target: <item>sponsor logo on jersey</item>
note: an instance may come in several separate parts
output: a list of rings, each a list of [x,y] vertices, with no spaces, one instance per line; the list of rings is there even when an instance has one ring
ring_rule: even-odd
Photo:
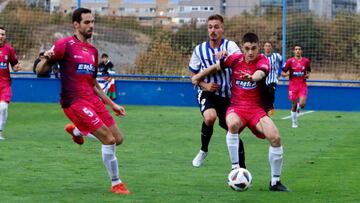
[[[293,74],[294,77],[300,77],[304,76],[304,72],[302,71],[294,71]]]
[[[77,71],[75,71],[79,74],[92,74],[94,73],[96,69],[95,66],[94,66],[91,64],[79,63],[81,64],[77,64]]]
[[[84,57],[79,55],[74,55],[75,60],[76,58],[80,58],[80,59]]]
[[[0,62],[0,69],[7,69],[8,67],[8,66],[7,62]]]
[[[236,80],[235,84],[240,87],[240,88],[249,90],[251,89],[255,89],[257,86],[256,82],[244,81],[240,80]]]

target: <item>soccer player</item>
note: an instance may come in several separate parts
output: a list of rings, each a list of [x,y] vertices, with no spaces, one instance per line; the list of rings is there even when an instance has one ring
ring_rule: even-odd
[[[16,72],[21,70],[21,66],[17,59],[16,53],[14,49],[11,45],[6,42],[6,31],[4,27],[0,27],[0,140],[4,140],[3,132],[5,124],[7,120],[8,114],[8,106],[10,102],[12,94],[11,83],[10,73],[9,68],[11,65],[12,70]]]
[[[102,154],[103,162],[111,179],[112,186],[111,191],[116,194],[129,194],[129,191],[119,177],[118,162],[116,155],[116,145],[123,143],[123,136],[117,126],[115,121],[106,108],[104,103],[110,106],[118,116],[124,116],[125,112],[124,108],[118,105],[105,95],[96,80],[98,60],[98,52],[96,48],[88,42],[92,35],[94,26],[94,17],[89,9],[83,8],[78,8],[73,12],[72,19],[73,25],[75,32],[74,36],[62,38],[56,41],[51,49],[44,53],[44,57],[38,65],[36,69],[38,73],[42,73],[49,69],[56,62],[60,63],[61,81],[61,105],[65,114],[78,128],[84,136],[89,133],[93,134],[102,144]]]
[[[280,182],[280,178],[283,161],[283,148],[281,144],[279,131],[273,121],[267,115],[263,108],[261,100],[261,89],[260,85],[264,85],[261,81],[265,78],[269,71],[269,63],[265,56],[259,53],[260,47],[258,43],[259,39],[255,33],[246,33],[242,39],[242,50],[244,54],[239,53],[231,55],[201,72],[192,77],[193,84],[198,84],[203,78],[212,73],[217,71],[221,71],[229,67],[232,69],[232,82],[231,93],[232,91],[231,103],[226,113],[226,122],[228,127],[228,131],[226,136],[226,140],[232,165],[232,169],[239,168],[238,146],[239,134],[239,130],[245,125],[254,132],[258,132],[264,135],[270,144],[269,151],[269,161],[271,169],[271,180],[269,186],[269,191],[290,191]]]
[[[265,110],[269,116],[273,114],[274,113],[274,109],[275,93],[278,81],[279,72],[280,68],[282,65],[282,58],[280,54],[278,53],[273,52],[273,49],[272,44],[269,40],[264,43],[264,54],[268,60],[269,62],[270,68],[269,73],[265,80],[266,86],[267,91],[264,91],[264,95],[263,96],[269,101],[263,103]]]
[[[198,84],[199,87],[198,92],[197,99],[203,119],[200,136],[201,138],[201,149],[192,161],[193,167],[200,167],[203,163],[208,153],[208,146],[213,133],[214,124],[218,116],[219,119],[219,125],[223,128],[227,130],[225,119],[225,114],[230,102],[229,98],[231,97],[230,85],[231,73],[229,69],[225,69],[220,72],[210,75]],[[235,42],[223,38],[224,26],[224,21],[221,15],[216,14],[208,17],[207,22],[208,33],[209,39],[206,41],[196,46],[193,52],[189,65],[189,69],[193,75],[204,70],[217,62],[216,55],[221,52],[225,52],[231,54],[241,52]],[[239,150],[240,164],[242,168],[246,168],[245,163],[245,159],[243,143],[240,139]]]
[[[293,46],[294,57],[288,59],[285,64],[281,75],[285,77],[289,76],[288,96],[292,104],[291,111],[292,124],[292,128],[297,128],[299,124],[298,123],[298,118],[300,114],[300,110],[304,108],[306,104],[308,90],[306,82],[310,75],[311,70],[310,65],[310,60],[307,58],[302,56],[303,52],[302,50],[303,48],[301,45],[297,44]]]

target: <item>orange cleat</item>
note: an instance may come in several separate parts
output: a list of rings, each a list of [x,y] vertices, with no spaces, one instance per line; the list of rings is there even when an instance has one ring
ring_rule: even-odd
[[[85,142],[84,141],[83,136],[75,136],[73,133],[74,128],[75,130],[75,125],[71,123],[67,124],[65,127],[65,131],[67,131],[72,137],[72,139],[76,144],[81,145]]]
[[[130,191],[126,188],[124,183],[119,183],[119,184],[112,186],[111,192],[115,194],[122,194],[126,195],[130,194]]]

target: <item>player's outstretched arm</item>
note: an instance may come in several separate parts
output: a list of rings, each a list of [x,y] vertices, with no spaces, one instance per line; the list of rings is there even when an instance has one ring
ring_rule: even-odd
[[[244,74],[242,76],[243,80],[248,81],[252,81],[257,82],[264,78],[266,76],[265,72],[261,70],[257,70],[256,72],[251,75],[247,73],[242,73]]]
[[[124,107],[121,106],[112,101],[103,91],[102,89],[96,80],[95,78],[94,81],[94,89],[97,95],[101,98],[103,102],[111,107],[115,113],[116,116],[125,116],[126,114]]]

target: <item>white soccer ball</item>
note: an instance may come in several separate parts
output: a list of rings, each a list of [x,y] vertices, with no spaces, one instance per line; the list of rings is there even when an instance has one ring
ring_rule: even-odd
[[[231,171],[228,176],[228,184],[233,190],[238,191],[245,191],[251,186],[252,182],[252,176],[250,172],[246,169],[242,168],[238,168]]]

